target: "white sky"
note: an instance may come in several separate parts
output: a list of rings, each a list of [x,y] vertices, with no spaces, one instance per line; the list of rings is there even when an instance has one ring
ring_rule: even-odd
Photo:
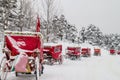
[[[63,12],[65,15],[67,19],[71,24],[75,25],[79,28],[81,29],[82,26],[88,26],[89,24],[93,24],[100,28],[103,32],[104,33],[120,33],[119,31],[120,27],[120,0],[61,0],[61,1]]]

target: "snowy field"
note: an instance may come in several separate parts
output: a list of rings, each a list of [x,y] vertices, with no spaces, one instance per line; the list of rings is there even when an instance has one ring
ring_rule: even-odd
[[[102,50],[102,55],[100,56],[95,56],[91,55],[93,56],[87,58],[86,57],[82,57],[81,60],[74,60],[64,59],[64,61],[62,65],[60,65],[56,64],[52,66],[48,65],[44,65],[45,69],[44,68],[44,73],[41,77],[40,80],[120,80],[120,55],[109,55],[109,52],[103,49]],[[12,72],[8,74],[7,80],[35,80],[34,76],[27,76],[23,75],[18,77],[15,77],[15,73],[13,72]],[[92,49],[95,47],[92,46],[87,44],[83,44],[80,46],[84,47],[88,47]],[[67,44],[65,42],[63,46],[63,49],[64,47],[65,48]],[[64,50],[66,49],[63,50],[63,52],[65,52]],[[92,52],[93,54],[93,49]],[[0,56],[1,58],[1,54]]]

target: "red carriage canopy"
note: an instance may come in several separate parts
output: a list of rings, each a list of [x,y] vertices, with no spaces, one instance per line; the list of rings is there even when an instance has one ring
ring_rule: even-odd
[[[43,55],[42,50],[41,41],[39,37],[37,36],[33,36],[19,35],[15,36],[17,35],[13,36],[8,36],[10,35],[6,36],[5,37],[6,47],[11,51],[11,55],[14,56],[15,56],[21,52],[25,52],[26,53],[30,56],[34,51],[35,53],[35,50],[39,50],[37,51],[40,52],[41,55]]]

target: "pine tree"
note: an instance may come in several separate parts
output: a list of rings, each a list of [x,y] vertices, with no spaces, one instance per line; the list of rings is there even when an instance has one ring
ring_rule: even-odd
[[[5,30],[8,29],[13,29],[11,30],[15,29],[14,26],[15,28],[15,24],[14,24],[17,18],[17,15],[15,9],[16,11],[17,6],[16,2],[17,4],[17,0],[0,0],[0,15],[1,13],[0,20],[0,24],[2,25],[1,27],[0,25],[1,29]]]

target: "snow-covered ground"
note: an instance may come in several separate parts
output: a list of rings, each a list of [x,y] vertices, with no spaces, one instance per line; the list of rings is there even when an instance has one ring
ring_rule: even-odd
[[[82,57],[81,60],[74,60],[64,59],[64,61],[62,65],[60,65],[56,64],[52,66],[48,65],[44,65],[45,69],[44,68],[44,73],[41,77],[40,80],[120,80],[120,55],[109,55],[109,52],[103,49],[102,50],[102,55],[100,56],[95,56],[91,55],[93,56],[87,58],[86,57]],[[8,76],[7,80],[35,80],[32,75],[31,77],[29,76],[25,76],[15,77],[15,73],[13,72],[11,73],[9,73]],[[79,46],[84,47],[88,47],[92,49],[91,53],[92,52],[93,54],[93,48],[95,47],[87,44],[82,44]],[[66,47],[70,44],[68,43],[61,43],[63,46],[63,54],[65,54],[65,47]]]

